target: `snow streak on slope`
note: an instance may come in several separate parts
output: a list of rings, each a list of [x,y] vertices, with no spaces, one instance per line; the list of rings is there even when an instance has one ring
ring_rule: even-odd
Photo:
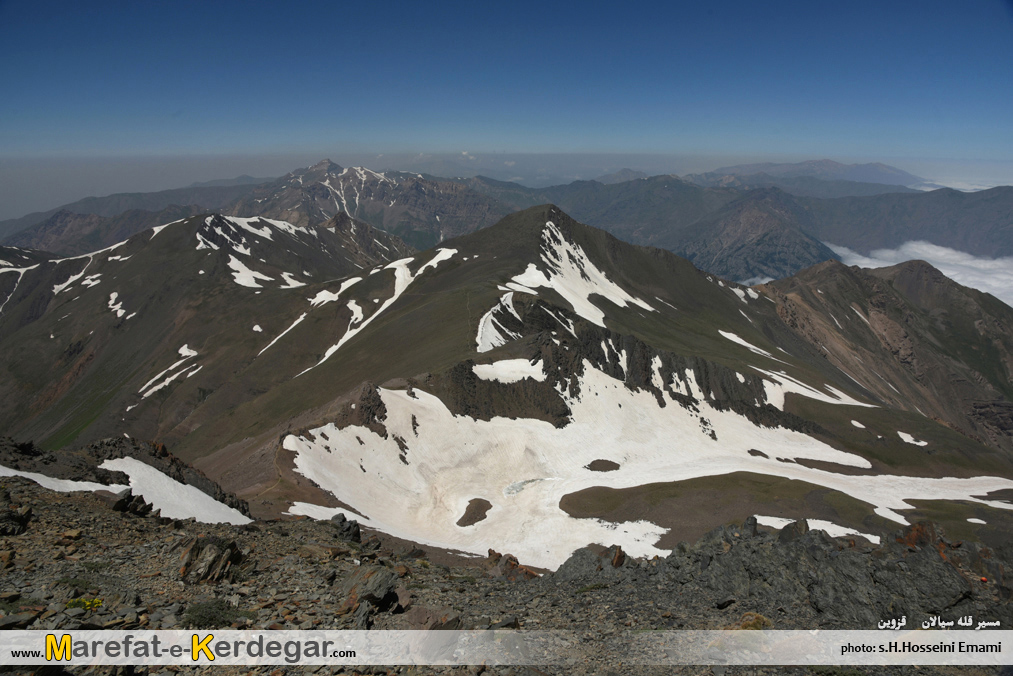
[[[459,250],[440,248],[431,260],[424,265],[413,275],[410,271],[408,265],[414,258],[405,258],[388,264],[384,269],[393,269],[395,273],[395,282],[393,294],[368,318],[363,321],[353,329],[351,325],[339,341],[328,349],[318,363],[297,374],[297,378],[326,361],[349,340],[360,332],[398,300],[405,290],[428,269],[437,267],[440,263],[452,257]],[[343,285],[342,290],[347,287]]]
[[[915,439],[912,435],[904,432],[898,431],[897,433],[900,438],[906,443],[918,446],[926,446],[927,442]]]
[[[197,352],[191,349],[185,344],[178,351],[182,358],[177,361],[143,385],[138,392],[142,394],[142,398],[145,399],[155,392],[165,387],[181,375],[196,365],[191,365],[181,371],[171,375],[158,384],[153,384],[169,372],[173,371],[189,359],[193,357],[197,356]]]
[[[991,477],[965,479],[846,475],[776,460],[810,459],[869,469],[867,460],[835,449],[801,433],[781,428],[761,428],[730,411],[718,411],[702,400],[698,414],[671,401],[662,409],[651,392],[634,391],[586,363],[579,385],[580,398],[565,396],[573,415],[570,423],[560,429],[545,421],[494,417],[489,422],[452,414],[439,399],[415,387],[413,399],[405,391],[380,389],[386,412],[386,439],[361,426],[316,428],[303,436],[288,435],[282,445],[294,453],[297,470],[370,519],[371,525],[390,534],[443,547],[482,553],[491,547],[509,551],[530,564],[555,569],[574,550],[590,542],[620,545],[634,556],[664,555],[655,545],[664,529],[646,522],[612,524],[594,519],[574,519],[558,508],[562,496],[597,485],[623,488],[745,471],[794,479],[844,492],[875,507],[877,513],[903,523],[904,519],[893,510],[912,509],[904,498],[967,500],[1010,510],[1013,505],[971,497],[1013,487],[1013,481]],[[493,504],[485,519],[465,528],[456,525],[471,499],[482,498]],[[605,475],[584,468],[601,457],[620,464],[620,469]],[[292,507],[292,513],[311,513],[307,507]],[[752,456],[750,449],[762,450],[768,457]]]
[[[764,380],[764,385],[767,401],[778,409],[783,410],[785,393],[793,393],[826,403],[874,408],[878,406],[861,402],[829,385],[823,385],[831,394],[826,394],[795,379],[783,372],[772,372],[755,367],[751,367],[771,380]]]
[[[307,313],[304,313],[294,321],[292,325],[291,325],[280,334],[274,338],[271,342],[260,351],[257,356],[261,355],[268,349],[276,343],[276,342],[293,329],[307,317]],[[255,327],[255,331],[259,329],[259,327]]]
[[[504,311],[508,312],[521,321],[512,303],[513,293],[512,291],[503,295],[498,303],[485,313],[480,320],[476,337],[477,351],[481,353],[489,351],[510,341],[520,337],[520,335],[505,328],[495,315]]]
[[[40,266],[38,264],[25,268],[17,268],[7,267],[0,269],[0,273],[9,272],[15,272],[18,274],[18,278],[15,283],[10,293],[0,306],[0,312],[1,314],[7,303],[14,295],[23,277],[25,272],[32,270]]]
[[[68,288],[74,283],[83,277],[90,266],[94,261],[94,257],[104,253],[110,252],[126,244],[125,240],[104,249],[74,257],[53,260],[48,262],[55,264],[88,258],[88,261],[79,273],[71,275],[65,282],[58,284],[53,287],[53,293],[56,295]]]
[[[734,333],[719,330],[719,334],[725,338],[748,349],[754,353],[782,363],[786,363],[781,360],[776,358],[770,353],[750,343]]]
[[[545,287],[553,289],[571,305],[576,313],[599,326],[604,327],[604,312],[591,302],[590,296],[594,294],[600,295],[621,307],[633,304],[649,311],[656,311],[648,303],[632,296],[608,278],[604,272],[595,266],[580,246],[567,240],[552,221],[548,221],[542,233],[541,259],[548,271],[541,270],[532,262],[523,273],[514,277],[512,282],[531,289]]]

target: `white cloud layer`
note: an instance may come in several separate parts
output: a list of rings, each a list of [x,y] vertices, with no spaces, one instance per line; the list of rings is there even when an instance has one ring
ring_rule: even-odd
[[[979,258],[967,253],[922,241],[909,241],[894,249],[880,249],[872,251],[869,256],[864,256],[846,247],[826,243],[840,258],[843,263],[866,268],[876,268],[887,267],[911,260],[924,260],[958,283],[993,295],[1013,307],[1013,258]]]

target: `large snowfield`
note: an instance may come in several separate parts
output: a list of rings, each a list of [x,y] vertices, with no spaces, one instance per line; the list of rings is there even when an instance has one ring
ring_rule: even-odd
[[[594,486],[624,488],[746,471],[798,480],[840,491],[869,504],[877,513],[902,525],[907,522],[897,511],[913,508],[906,499],[966,500],[1012,510],[1011,504],[971,497],[1013,487],[1013,481],[1000,478],[927,478],[887,475],[849,475],[808,468],[793,461],[799,459],[819,460],[868,469],[868,461],[854,454],[842,452],[801,433],[781,428],[761,428],[732,412],[720,412],[701,401],[699,415],[672,402],[662,409],[650,392],[634,391],[585,362],[578,398],[567,398],[573,420],[561,429],[541,420],[496,418],[488,421],[453,415],[439,399],[416,388],[413,399],[403,390],[380,389],[387,411],[385,440],[364,427],[327,425],[302,436],[288,435],[282,445],[295,453],[295,469],[367,517],[349,516],[390,534],[428,544],[480,554],[490,548],[511,553],[527,564],[555,570],[575,549],[590,543],[619,544],[633,556],[666,555],[655,544],[666,529],[645,521],[616,524],[570,516],[558,507],[562,496]],[[471,526],[456,526],[470,500],[482,497],[493,505],[485,519]],[[324,519],[339,511],[297,502],[289,511]],[[597,458],[619,463],[620,469],[605,474],[584,468]],[[518,365],[511,360],[487,371],[513,375]],[[404,464],[396,436],[408,444]],[[751,455],[749,449],[761,450],[768,458]]]

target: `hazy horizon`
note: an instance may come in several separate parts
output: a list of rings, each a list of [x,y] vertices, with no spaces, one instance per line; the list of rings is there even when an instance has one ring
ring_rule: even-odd
[[[457,153],[346,153],[321,151],[316,153],[193,156],[183,155],[135,157],[0,157],[0,220],[22,217],[30,213],[46,211],[88,197],[100,197],[116,193],[149,192],[187,187],[192,184],[247,175],[259,178],[273,178],[328,158],[343,166],[363,166],[379,171],[393,170],[416,171],[446,177],[486,175],[499,180],[509,180],[531,187],[542,187],[580,180],[589,180],[625,168],[642,171],[650,175],[701,173],[736,164],[764,162],[796,162],[813,159],[831,159],[846,164],[883,162],[933,182],[960,190],[974,190],[1013,184],[1013,162],[908,158],[884,158],[781,155],[687,155],[635,153],[519,153],[464,151]]]

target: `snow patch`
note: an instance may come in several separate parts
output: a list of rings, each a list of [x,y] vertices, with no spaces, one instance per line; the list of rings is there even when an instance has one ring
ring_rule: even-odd
[[[292,273],[284,272],[280,274],[282,274],[283,280],[287,283],[279,288],[283,289],[287,289],[298,288],[307,285],[293,277]]]
[[[528,359],[509,359],[486,364],[478,364],[473,367],[473,371],[479,379],[495,381],[508,384],[518,382],[526,378],[530,378],[543,383],[546,377],[540,360],[532,364]]]
[[[313,307],[314,307],[338,300],[342,293],[349,288],[363,279],[360,277],[352,277],[342,282],[341,286],[337,292],[332,292],[324,290],[320,291],[312,298],[308,299]]]
[[[127,489],[127,485],[115,484],[105,485],[93,482],[68,480],[54,478],[38,473],[15,470],[0,465],[0,477],[11,477],[16,476],[29,479],[47,489],[59,492],[90,491],[91,492],[101,490],[117,493]]]
[[[851,424],[857,428],[862,429],[866,429],[865,425],[855,420],[851,420]]]
[[[110,310],[116,313],[117,317],[123,317],[126,311],[122,309],[122,299],[117,303],[118,293],[116,292],[112,292],[109,297],[108,306]]]
[[[910,434],[904,432],[898,431],[897,433],[900,438],[906,443],[918,446],[926,446],[929,442],[918,440]]]
[[[832,537],[860,536],[872,543],[878,545],[881,543],[881,537],[865,533],[839,525],[829,521],[814,519],[806,519],[810,529],[815,530],[822,530]],[[777,529],[781,529],[796,520],[792,519],[758,515],[754,515],[760,525]]]
[[[188,359],[197,356],[197,352],[189,348],[185,343],[177,352],[182,358],[175,362],[146,383],[138,392],[142,394],[142,398],[146,398],[155,391],[164,387],[176,377],[181,374],[178,373],[157,386],[153,387],[151,386],[166,374],[174,370],[184,363]]]
[[[307,317],[307,313],[303,313],[290,326],[277,336],[266,346],[258,353],[258,357],[277,342],[281,338],[293,329]],[[258,330],[259,326],[254,328],[254,330]]]
[[[140,495],[165,517],[177,519],[195,518],[199,523],[230,523],[236,525],[242,525],[252,522],[250,518],[220,502],[195,487],[176,481],[153,467],[133,458],[125,457],[103,461],[99,468],[122,472],[130,477],[130,487],[135,495]]]
[[[250,269],[234,256],[230,253],[228,266],[233,270],[233,276],[236,283],[242,286],[250,288],[264,288],[255,280],[269,281],[273,281],[273,278]]]
[[[719,330],[719,334],[725,338],[748,349],[754,353],[782,363],[787,363],[776,358],[770,353],[754,345],[743,339],[735,333]]]

